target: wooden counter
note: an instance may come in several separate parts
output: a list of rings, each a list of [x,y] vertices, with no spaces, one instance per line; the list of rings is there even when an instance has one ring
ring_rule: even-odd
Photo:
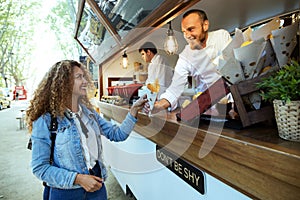
[[[216,126],[200,125],[198,129],[176,121],[175,113],[166,113],[162,112],[150,118],[144,114],[139,114],[135,131],[157,144],[166,148],[197,167],[236,189],[252,198],[259,199],[300,199],[300,143],[286,141],[279,138],[276,128],[264,125],[256,126],[241,130],[228,129]],[[128,112],[128,108],[122,107],[100,102],[100,109],[104,116],[122,122]]]

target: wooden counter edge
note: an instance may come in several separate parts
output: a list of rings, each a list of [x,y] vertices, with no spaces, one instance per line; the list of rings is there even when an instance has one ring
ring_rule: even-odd
[[[134,130],[160,146],[164,146],[168,145],[168,149],[173,152],[180,155],[184,159],[204,171],[210,174],[241,192],[253,198],[264,199],[300,199],[300,151],[281,151],[282,148],[272,148],[273,145],[269,146],[262,141],[255,143],[251,140],[238,139],[224,132],[219,135],[202,129],[196,129],[173,121],[175,120],[164,120],[162,129],[157,132],[157,125],[162,123],[163,120],[159,118],[151,118],[141,113],[138,118],[139,120]],[[128,107],[121,107],[104,103],[99,103],[101,112],[106,116],[121,123],[128,111]],[[199,152],[207,134],[213,135],[217,135],[218,139],[212,150],[203,158],[199,159]],[[185,152],[180,152],[180,147],[186,145],[186,143],[191,143]],[[192,142],[185,139],[189,137],[191,132],[196,133]],[[179,128],[186,130],[179,133],[181,134],[176,134]]]

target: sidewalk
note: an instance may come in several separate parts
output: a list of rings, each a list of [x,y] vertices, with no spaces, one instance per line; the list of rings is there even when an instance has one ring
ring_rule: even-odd
[[[12,102],[11,108],[0,110],[0,176],[0,200],[41,200],[43,188],[41,181],[32,175],[30,167],[31,151],[27,149],[27,143],[29,138],[28,131],[25,129],[19,130],[19,122],[16,118],[21,109],[26,108],[29,102],[20,100],[22,101]],[[109,179],[105,182],[108,193],[108,199],[115,200],[128,200],[133,199],[126,196],[111,173],[109,173]]]

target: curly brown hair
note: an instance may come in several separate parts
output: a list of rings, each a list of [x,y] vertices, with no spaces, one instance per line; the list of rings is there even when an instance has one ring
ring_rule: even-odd
[[[30,133],[32,130],[32,126],[34,121],[36,120],[42,115],[48,112],[55,117],[63,117],[64,113],[67,108],[71,108],[72,100],[72,93],[74,81],[73,72],[75,66],[76,66],[83,70],[85,78],[88,83],[88,89],[93,91],[94,87],[90,73],[84,65],[76,61],[72,60],[63,60],[53,65],[43,78],[38,87],[35,91],[32,99],[28,108],[26,112],[26,120]],[[89,100],[87,96],[80,97],[79,103],[85,105],[92,110],[92,105]]]

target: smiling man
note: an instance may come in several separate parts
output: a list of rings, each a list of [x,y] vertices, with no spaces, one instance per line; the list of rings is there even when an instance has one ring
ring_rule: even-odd
[[[217,80],[221,77],[217,72],[218,58],[221,54],[222,51],[232,39],[229,33],[223,29],[211,32],[208,31],[209,27],[209,22],[206,13],[201,10],[188,10],[183,16],[181,26],[184,37],[188,43],[184,49],[179,55],[179,58],[176,64],[174,74],[171,85],[168,88],[165,93],[161,94],[160,101],[157,101],[152,112],[156,112],[170,107],[173,111],[177,106],[177,102],[183,91],[187,82],[188,76],[193,76],[196,81],[197,91],[199,92],[203,92]]]

